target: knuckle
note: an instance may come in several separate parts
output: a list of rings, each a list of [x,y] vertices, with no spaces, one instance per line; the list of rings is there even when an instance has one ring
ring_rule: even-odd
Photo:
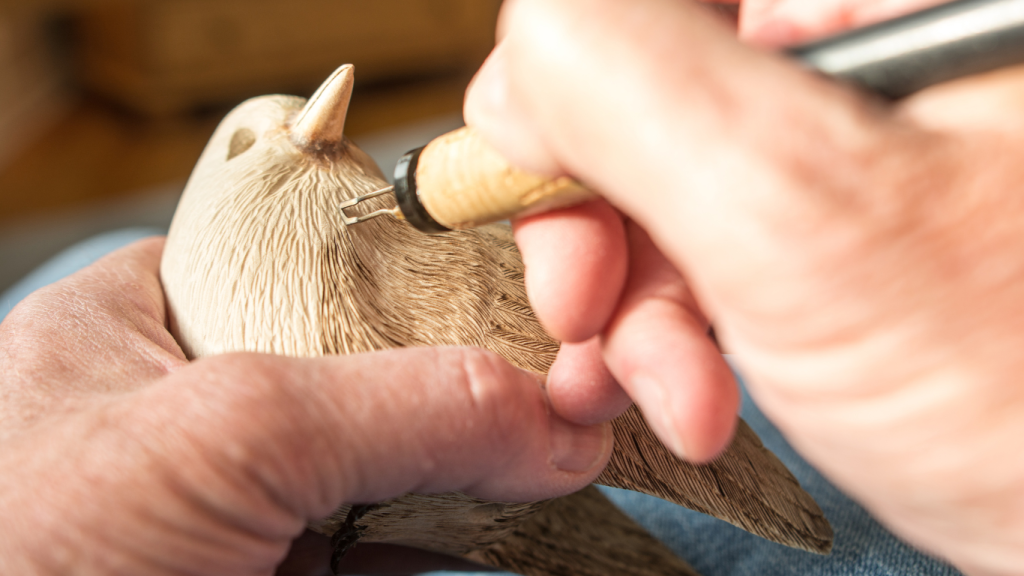
[[[468,401],[478,438],[493,446],[507,446],[521,439],[525,429],[540,429],[540,425],[532,425],[545,416],[544,407],[541,396],[539,382],[531,382],[525,374],[508,363],[498,355],[482,349],[461,349],[460,368],[462,375],[461,385]]]

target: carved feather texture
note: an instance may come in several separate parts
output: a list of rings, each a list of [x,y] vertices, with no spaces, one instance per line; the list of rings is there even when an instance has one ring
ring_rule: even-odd
[[[457,493],[427,495],[411,494],[401,498],[363,508],[357,518],[346,517],[362,541],[397,544],[427,549],[462,557],[475,550],[488,547],[509,537],[521,524],[546,506],[551,501],[526,503],[504,503],[487,501]],[[474,530],[466,530],[467,525],[474,526]]]
[[[549,501],[541,511],[524,522],[507,537],[491,545],[467,554],[466,558],[486,565],[503,567],[527,576],[601,576],[615,574],[629,574],[637,576],[699,576],[693,568],[648,534],[612,504],[593,486],[569,496]],[[617,539],[610,544],[607,537],[613,533]]]
[[[594,482],[653,495],[727,521],[750,532],[789,546],[820,554],[829,553],[832,545],[832,529],[809,494],[802,490],[797,481],[777,457],[764,447],[754,431],[740,418],[733,442],[722,456],[703,466],[680,461],[668,452],[644,423],[641,412],[634,406],[617,419],[622,423],[614,428],[616,447],[608,466]]]
[[[164,270],[166,279],[188,278],[170,298],[173,324],[190,357],[245,350],[300,356],[363,352],[404,346],[471,345],[491,349],[523,367],[544,373],[557,351],[557,343],[544,334],[527,305],[518,255],[508,231],[495,227],[428,237],[394,219],[380,218],[347,228],[342,222],[338,203],[387,184],[372,161],[347,141],[324,155],[303,154],[285,139],[263,138],[243,153],[219,163],[217,157],[201,159],[173,223]],[[272,102],[255,101],[239,111],[263,114]],[[222,169],[205,175],[204,159]],[[389,201],[383,197],[366,203],[373,209]],[[173,255],[204,255],[173,260]]]
[[[393,218],[379,218],[349,227],[342,223],[339,203],[387,185],[377,165],[333,126],[320,131],[303,119],[301,140],[289,132],[307,103],[298,97],[272,96],[247,101],[230,114],[218,128],[192,174],[172,224],[161,267],[172,331],[190,358],[235,351],[253,351],[305,357],[353,353],[407,346],[468,345],[491,349],[519,367],[546,374],[559,347],[536,320],[526,298],[522,263],[508,227],[495,226],[428,236]],[[534,576],[565,574],[565,564],[593,567],[576,574],[692,574],[684,563],[658,559],[664,548],[593,490],[545,504],[517,505],[484,502],[459,494],[401,497],[361,511],[357,520],[348,505],[312,527],[341,539],[402,543],[455,554]],[[609,485],[643,491],[710,513],[769,539],[819,552],[826,550],[832,534],[818,507],[752,433],[739,434],[731,449],[710,467],[693,467],[673,457],[655,438],[635,409],[614,421],[616,448],[611,467],[600,478]],[[339,93],[351,88],[351,71],[333,76],[316,97],[348,105]],[[359,205],[370,211],[393,204],[393,198],[380,197]],[[558,551],[559,559],[537,556],[543,547]],[[309,142],[309,135],[322,133],[338,140]],[[627,560],[621,547],[626,542],[636,550]],[[317,99],[317,116],[330,118]]]

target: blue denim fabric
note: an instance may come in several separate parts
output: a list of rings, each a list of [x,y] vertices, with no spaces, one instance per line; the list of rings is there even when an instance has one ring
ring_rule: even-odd
[[[779,432],[758,409],[744,389],[742,415],[763,441],[788,467],[807,491],[812,494],[832,524],[835,532],[835,543],[831,556],[820,556],[774,544],[718,520],[646,495],[610,488],[601,488],[613,501],[705,576],[957,576],[958,571],[909,547],[877,523],[864,509],[848,498],[826,480],[794,451]],[[20,299],[32,291],[53,282],[86,266],[105,254],[139,239],[164,232],[154,229],[128,229],[97,236],[59,254],[0,296],[0,321]],[[467,576],[467,573],[433,572],[434,576]],[[493,571],[478,576],[496,576]]]

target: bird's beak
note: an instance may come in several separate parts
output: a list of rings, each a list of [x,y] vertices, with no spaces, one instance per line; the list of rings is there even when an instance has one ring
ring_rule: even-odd
[[[308,101],[290,128],[290,135],[293,143],[304,149],[321,150],[331,148],[342,142],[344,126],[354,83],[354,66],[349,63],[337,69],[318,89]]]

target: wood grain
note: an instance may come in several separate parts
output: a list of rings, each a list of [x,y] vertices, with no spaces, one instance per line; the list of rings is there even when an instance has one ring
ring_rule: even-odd
[[[512,166],[471,127],[463,127],[433,140],[421,152],[416,172],[417,196],[429,214],[439,223],[450,229],[463,229],[579,204],[598,197],[570,177],[548,178],[528,173]]]

